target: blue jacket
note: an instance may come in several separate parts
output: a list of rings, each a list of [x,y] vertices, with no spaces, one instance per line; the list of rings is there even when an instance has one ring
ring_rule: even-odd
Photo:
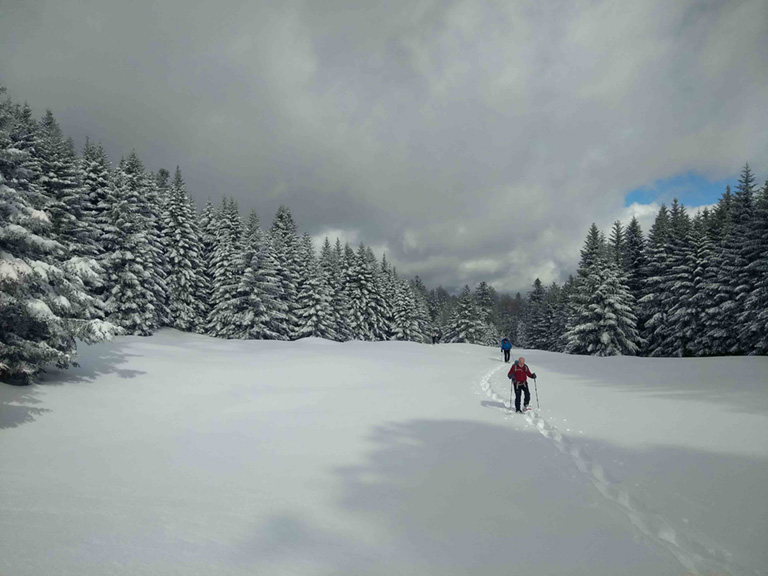
[[[501,343],[501,350],[511,350],[512,346],[511,342],[507,339],[503,339]]]

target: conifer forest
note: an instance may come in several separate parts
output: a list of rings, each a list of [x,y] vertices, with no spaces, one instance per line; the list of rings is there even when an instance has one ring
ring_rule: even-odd
[[[419,277],[403,278],[386,258],[365,245],[352,246],[327,237],[317,251],[309,234],[301,233],[287,205],[280,208],[269,223],[259,213],[242,214],[230,197],[198,209],[188,193],[181,170],[149,172],[136,151],[114,163],[99,144],[87,141],[81,151],[64,134],[50,110],[37,119],[30,108],[4,97],[0,105],[0,377],[13,383],[29,383],[47,364],[65,368],[75,362],[77,343],[93,343],[124,334],[148,336],[163,326],[220,338],[292,340],[311,336],[333,340],[407,340],[427,343],[438,328],[443,342],[465,342],[496,346],[505,335],[518,347],[587,355],[706,356],[761,354],[768,353],[768,183],[760,185],[749,164],[743,167],[739,181],[724,191],[718,203],[691,216],[682,204],[662,205],[650,230],[644,232],[636,219],[603,232],[593,223],[584,241],[577,273],[561,285],[535,281],[529,293],[511,295],[484,282],[452,294],[442,287],[428,288]]]

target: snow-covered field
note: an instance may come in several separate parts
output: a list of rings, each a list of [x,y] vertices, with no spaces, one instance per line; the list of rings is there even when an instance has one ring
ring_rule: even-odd
[[[21,389],[0,384],[0,572],[3,576],[376,574],[601,575],[768,574],[768,358],[688,359],[590,358],[532,351],[523,353],[537,375],[541,410],[522,416],[508,414],[509,386],[498,350],[474,346],[355,342],[342,344],[313,339],[295,342],[223,341],[166,330],[151,338],[124,337],[113,343],[81,348],[81,369],[50,373],[43,384]]]

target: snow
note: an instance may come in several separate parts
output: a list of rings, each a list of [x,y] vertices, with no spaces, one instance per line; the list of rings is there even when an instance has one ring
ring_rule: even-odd
[[[9,253],[4,251],[0,251],[0,280],[14,282],[18,282],[20,278],[28,274],[32,273],[32,268],[25,262]]]
[[[768,486],[768,358],[689,359],[598,358],[519,350],[538,377],[531,401],[542,407],[524,416],[508,414],[508,367],[495,349],[463,344],[430,346],[404,342],[226,341],[165,330],[150,338],[128,337],[80,349],[80,369],[49,372],[44,383],[24,388],[0,386],[0,573],[13,575],[286,574],[544,574],[599,575],[767,574]]]
[[[46,223],[50,223],[50,219],[47,213],[41,210],[35,209],[30,209],[29,215],[31,219]]]
[[[30,314],[34,317],[41,320],[55,319],[56,315],[51,310],[46,303],[39,299],[30,299],[25,303]]]

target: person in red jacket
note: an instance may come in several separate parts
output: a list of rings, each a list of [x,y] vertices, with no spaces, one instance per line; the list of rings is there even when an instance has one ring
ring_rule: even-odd
[[[528,387],[527,378],[530,377],[536,379],[536,374],[531,372],[529,368],[525,363],[525,358],[521,357],[514,362],[507,376],[512,382],[515,392],[515,406],[518,413],[522,412],[520,405],[521,403],[521,396],[524,392],[524,409],[527,410],[530,402],[530,392]]]

